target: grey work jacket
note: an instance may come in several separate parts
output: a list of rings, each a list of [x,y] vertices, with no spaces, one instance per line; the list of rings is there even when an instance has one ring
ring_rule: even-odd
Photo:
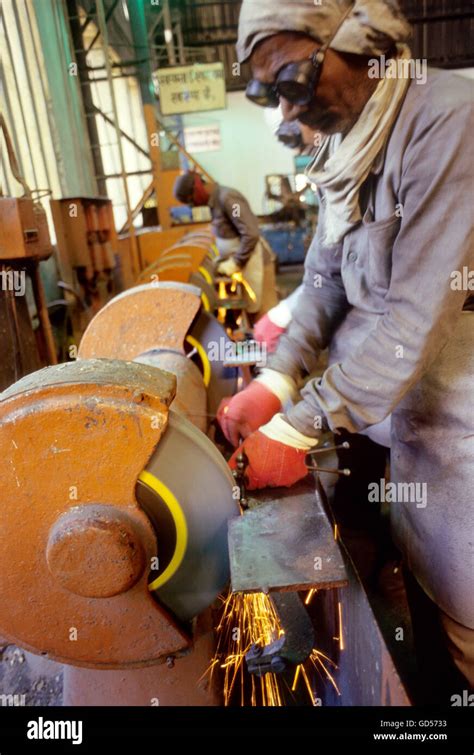
[[[212,228],[215,236],[225,239],[240,239],[240,247],[232,256],[242,268],[248,261],[260,237],[260,232],[257,218],[252,211],[245,197],[237,190],[219,185],[216,185],[210,197],[209,202],[212,218]]]
[[[323,246],[325,196],[320,194],[319,228],[307,255],[302,293],[292,323],[268,366],[297,378],[312,373],[320,349],[330,346],[330,365],[321,379],[308,381],[301,393],[302,400],[286,414],[288,421],[303,433],[314,437],[321,416],[325,427],[361,432],[382,422],[391,414],[391,481],[397,483],[397,497],[391,505],[394,536],[422,587],[449,616],[474,629],[473,575],[474,489],[474,313],[463,310],[470,295],[469,274],[474,268],[473,252],[474,156],[473,82],[452,73],[429,69],[427,84],[420,85],[412,81],[387,144],[383,163],[367,181],[361,194],[362,221],[334,246]],[[425,506],[402,486],[410,482],[425,485]]]

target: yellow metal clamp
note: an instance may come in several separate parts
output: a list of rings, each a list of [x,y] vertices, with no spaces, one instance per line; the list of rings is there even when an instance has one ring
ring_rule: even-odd
[[[235,294],[237,283],[241,284],[252,302],[257,302],[257,297],[255,293],[247,281],[243,276],[242,271],[237,271],[231,275],[232,282],[231,287],[231,292]]]

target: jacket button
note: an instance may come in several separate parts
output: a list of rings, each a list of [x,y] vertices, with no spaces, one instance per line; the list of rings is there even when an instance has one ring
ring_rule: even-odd
[[[351,251],[348,255],[348,261],[353,262],[357,260],[357,253],[353,251]]]

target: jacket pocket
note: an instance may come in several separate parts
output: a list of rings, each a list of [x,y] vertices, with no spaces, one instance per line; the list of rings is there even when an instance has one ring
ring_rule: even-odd
[[[388,290],[390,285],[392,265],[392,252],[394,243],[399,231],[401,222],[401,218],[394,215],[382,220],[372,221],[370,211],[366,211],[362,222],[367,234],[368,256],[368,278],[371,285],[379,289]]]

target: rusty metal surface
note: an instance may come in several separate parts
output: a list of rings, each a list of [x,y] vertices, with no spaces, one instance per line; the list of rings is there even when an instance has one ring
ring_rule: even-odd
[[[160,368],[175,375],[177,380],[177,392],[172,404],[172,409],[182,414],[200,430],[206,433],[207,425],[207,399],[206,390],[200,370],[193,362],[184,355],[176,351],[153,350],[137,356],[135,361],[142,364],[146,364],[156,368]]]
[[[62,584],[65,589],[78,595],[97,598],[109,597],[125,592],[132,587],[143,574],[146,564],[142,540],[147,535],[138,529],[137,524],[125,513],[117,510],[112,506],[97,505],[76,506],[58,518],[50,531],[46,551],[48,566],[55,579]]]
[[[40,325],[40,329],[43,339],[47,365],[52,365],[57,364],[57,351],[47,306],[47,302],[39,267],[39,263],[35,261],[31,267],[30,271],[33,291]]]
[[[1,352],[0,367],[0,390],[6,388],[23,375],[39,369],[42,365],[38,349],[38,344],[32,326],[26,296],[15,296],[14,292],[0,290],[0,348]],[[6,268],[0,267],[0,271]]]
[[[166,273],[166,269],[172,266],[177,269],[183,265],[187,270],[188,277],[192,272],[197,271],[205,259],[208,252],[206,247],[196,244],[182,243],[178,243],[161,252],[159,257],[146,267],[139,275],[137,279],[137,283],[144,283],[149,282],[153,275],[159,275],[160,277]],[[170,281],[170,278],[165,279]]]
[[[193,320],[201,305],[199,295],[181,288],[167,287],[150,283],[128,290],[113,299],[97,313],[84,333],[79,349],[79,355],[81,359],[100,357],[129,360],[134,359],[137,355],[155,348],[169,349],[183,351],[184,339]]]
[[[0,201],[0,259],[10,259],[15,260],[25,258],[47,259],[53,251],[50,239],[46,213],[40,203],[36,202],[30,197],[25,196],[19,198],[1,196]]]
[[[137,280],[137,284],[147,284],[159,280],[160,284],[164,282],[179,282],[186,285],[190,279],[192,268],[188,260],[175,262],[163,263],[158,266],[152,266],[144,271]]]
[[[189,255],[193,269],[196,271],[206,257],[208,252],[208,245],[197,242],[187,243],[185,240],[177,243],[162,253],[161,258],[166,258],[167,255],[172,255],[177,253]]]
[[[19,380],[0,394],[0,406],[6,399],[24,394],[27,399],[31,392],[50,387],[55,389],[59,386],[81,385],[118,386],[123,385],[131,391],[138,401],[142,401],[141,396],[154,396],[158,404],[164,407],[169,407],[174,397],[176,389],[176,379],[173,375],[163,372],[157,374],[154,370],[129,362],[105,359],[90,359],[81,361],[65,363],[44,368],[28,375]]]
[[[203,706],[218,705],[222,703],[222,695],[217,674],[209,675],[208,671],[215,649],[215,641],[213,629],[214,621],[209,609],[197,618],[194,628],[192,653],[177,657],[172,656],[164,663],[145,668],[129,670],[94,670],[64,666],[64,687],[63,706],[148,706],[152,705],[167,706]]]
[[[67,663],[107,668],[144,665],[188,646],[189,640],[147,590],[148,567],[138,578],[136,564],[127,588],[121,570],[110,570],[103,586],[90,575],[98,562],[101,535],[92,550],[92,563],[84,569],[85,592],[106,592],[114,585],[127,590],[111,597],[93,598],[80,595],[80,574],[64,575],[60,560],[67,550],[63,516],[69,513],[75,523],[70,536],[79,539],[77,512],[85,516],[87,507],[114,507],[108,520],[116,534],[112,552],[117,555],[117,530],[139,540],[147,565],[157,552],[156,537],[150,522],[135,500],[135,484],[166,429],[168,408],[175,394],[175,376],[141,365],[119,361],[91,360],[50,367],[26,377],[0,395],[0,451],[4,466],[2,477],[2,527],[0,531],[0,631],[8,640],[27,649]],[[88,521],[86,540],[95,539]],[[72,572],[80,566],[73,556]]]
[[[286,488],[263,491],[253,496],[260,503],[238,519],[231,522],[229,528],[229,543],[232,591],[237,592],[300,590],[314,588],[325,589],[346,584],[347,576],[343,560],[318,494],[311,478],[293,487],[290,492]]]

